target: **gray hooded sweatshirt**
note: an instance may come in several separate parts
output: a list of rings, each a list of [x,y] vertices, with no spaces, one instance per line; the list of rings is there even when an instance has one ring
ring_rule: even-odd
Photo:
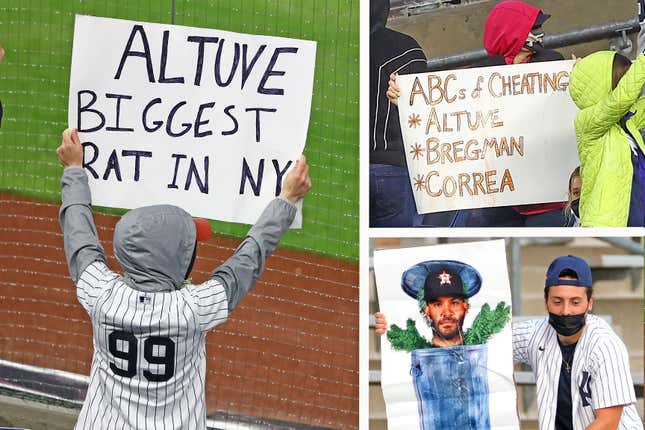
[[[117,224],[114,235],[114,253],[124,270],[123,277],[106,266],[107,259],[99,241],[91,210],[91,196],[84,170],[77,167],[65,168],[62,179],[62,201],[60,217],[68,266],[77,288],[77,298],[92,320],[94,351],[88,392],[75,429],[143,428],[166,429],[185,428],[206,429],[206,415],[204,397],[205,375],[205,339],[207,331],[224,321],[256,281],[264,267],[265,261],[295,217],[296,207],[285,199],[277,198],[270,203],[232,256],[222,265],[214,270],[207,282],[197,285],[184,282],[194,259],[196,236],[195,225],[189,213],[175,206],[163,205],[140,208],[126,213]]]

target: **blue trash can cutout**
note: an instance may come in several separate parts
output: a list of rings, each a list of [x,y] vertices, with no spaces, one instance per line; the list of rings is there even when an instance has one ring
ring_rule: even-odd
[[[470,345],[439,348],[419,349],[411,351],[411,373],[418,404],[421,430],[441,430],[448,429],[471,430],[490,430],[489,401],[489,391],[487,375],[487,345]]]

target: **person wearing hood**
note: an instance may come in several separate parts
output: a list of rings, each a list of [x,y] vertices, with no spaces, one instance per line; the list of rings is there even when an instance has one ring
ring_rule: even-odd
[[[206,429],[205,390],[205,341],[207,331],[226,320],[261,274],[267,259],[291,224],[297,212],[295,203],[307,194],[311,186],[306,162],[303,156],[286,176],[280,196],[269,204],[231,257],[213,272],[206,282],[196,285],[187,280],[195,260],[198,241],[210,235],[210,226],[205,220],[197,221],[181,208],[170,205],[147,206],[129,211],[116,224],[113,241],[114,253],[124,272],[123,277],[107,267],[107,258],[99,241],[92,215],[90,190],[83,166],[83,149],[76,130],[67,129],[56,152],[63,167],[60,221],[63,233],[65,253],[72,280],[76,283],[78,300],[90,317],[93,329],[93,356],[88,390],[75,429],[151,428],[179,428]]]
[[[517,64],[564,60],[563,56],[557,51],[544,48],[543,43],[544,32],[541,26],[551,17],[540,9],[524,2],[513,0],[508,0],[497,4],[488,15],[484,31],[484,46],[489,56],[483,60],[472,65],[472,67],[482,67],[509,64]],[[529,205],[475,209],[467,212],[468,219],[465,223],[469,226],[504,227],[526,226],[531,227],[561,227],[567,225],[563,212],[566,202],[555,202]]]
[[[493,7],[486,20],[483,38],[488,57],[471,65],[470,67],[482,67],[524,63],[563,60],[564,58],[559,52],[544,48],[543,43],[544,32],[541,26],[551,17],[540,9],[522,1],[508,0],[499,3]],[[550,226],[557,227],[566,226],[566,221],[562,210],[567,202],[557,202],[540,204],[460,210],[452,224],[454,226],[479,227],[545,227]],[[395,82],[396,76],[392,74],[386,96],[394,104],[398,103],[399,89]]]
[[[489,55],[486,59],[474,64],[473,67],[553,61],[564,60],[563,56],[557,51],[544,48],[543,44],[544,32],[542,28],[543,24],[549,19],[551,15],[532,5],[518,0],[508,0],[499,3],[493,7],[486,19],[483,37],[485,49]]]
[[[370,121],[369,125],[370,165],[370,210],[369,214],[371,227],[408,227],[420,225],[422,217],[417,212],[407,167],[397,108],[389,103],[384,94],[390,74],[396,72],[404,74],[426,72],[426,57],[419,45],[412,37],[385,27],[389,13],[390,4],[389,0],[370,0]]]
[[[571,97],[580,110],[574,119],[580,161],[582,184],[579,208],[582,226],[599,227],[645,226],[645,145],[640,130],[645,127],[645,98],[640,97],[645,78],[645,54],[638,54],[633,64],[629,59],[612,51],[599,51],[579,60],[571,72],[569,90]]]
[[[585,260],[579,257],[568,255],[555,258],[547,269],[544,287],[544,306],[548,314],[546,318],[526,320],[512,324],[513,361],[517,364],[522,363],[531,367],[535,378],[538,401],[538,421],[540,430],[584,430],[599,429],[642,430],[643,424],[637,412],[635,392],[630,370],[628,352],[623,342],[608,324],[597,316],[591,314],[594,305],[591,269]],[[378,336],[387,333],[388,324],[384,314],[375,313],[375,331]]]

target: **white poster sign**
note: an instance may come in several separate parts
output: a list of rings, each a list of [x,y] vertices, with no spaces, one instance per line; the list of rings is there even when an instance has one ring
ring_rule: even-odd
[[[449,210],[566,201],[569,177],[579,163],[573,122],[577,109],[568,93],[569,74],[574,61],[556,61],[458,70],[399,76],[396,81],[400,88],[399,115],[410,177],[418,213],[429,213]]]
[[[513,379],[512,347],[510,313],[511,300],[504,240],[374,251],[374,270],[380,311],[385,314],[390,331],[381,337],[381,382],[386,405],[388,430],[406,429],[470,428],[504,430],[519,430],[519,423],[516,411],[516,394]]]
[[[178,205],[193,215],[226,221],[254,223],[267,203],[280,192],[282,180],[303,151],[306,139],[311,103],[316,43],[311,41],[243,34],[219,30],[83,16],[76,16],[70,84],[68,126],[78,128],[85,152],[84,166],[90,179],[93,203],[97,205],[126,208],[165,203]],[[302,221],[298,217],[293,227],[299,227]]]

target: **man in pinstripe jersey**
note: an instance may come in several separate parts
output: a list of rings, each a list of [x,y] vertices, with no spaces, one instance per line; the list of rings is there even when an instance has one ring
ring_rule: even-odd
[[[83,150],[76,130],[67,129],[56,153],[63,166],[60,218],[67,260],[72,279],[76,283],[78,299],[92,320],[94,351],[88,390],[75,429],[206,429],[206,418],[204,396],[205,370],[205,339],[207,331],[224,321],[253,285],[263,270],[265,262],[293,220],[297,210],[295,205],[311,188],[307,164],[303,156],[285,179],[281,195],[270,203],[232,256],[221,266],[215,269],[207,281],[197,286],[187,282],[195,258],[198,229],[190,215],[178,207],[165,205],[137,208],[125,214],[116,225],[114,236],[114,254],[126,273],[122,276],[110,270],[92,218],[90,190],[82,164]]]
[[[548,268],[544,290],[545,306],[550,318],[522,322],[513,326],[513,351],[515,361],[531,366],[536,377],[539,426],[540,430],[644,429],[635,407],[636,400],[629,366],[628,355],[624,344],[607,323],[595,316],[587,313],[593,308],[591,269],[583,259],[572,256],[564,256],[555,259]]]
[[[642,430],[643,426],[635,407],[636,399],[625,345],[605,321],[588,313],[593,307],[591,270],[583,259],[572,256],[564,256],[555,259],[548,268],[544,290],[545,306],[550,318],[524,321],[512,326],[514,362],[528,364],[533,370],[536,379],[539,426],[540,430],[598,430],[603,429]],[[387,329],[387,322],[383,314],[376,313],[376,334],[383,335]]]

